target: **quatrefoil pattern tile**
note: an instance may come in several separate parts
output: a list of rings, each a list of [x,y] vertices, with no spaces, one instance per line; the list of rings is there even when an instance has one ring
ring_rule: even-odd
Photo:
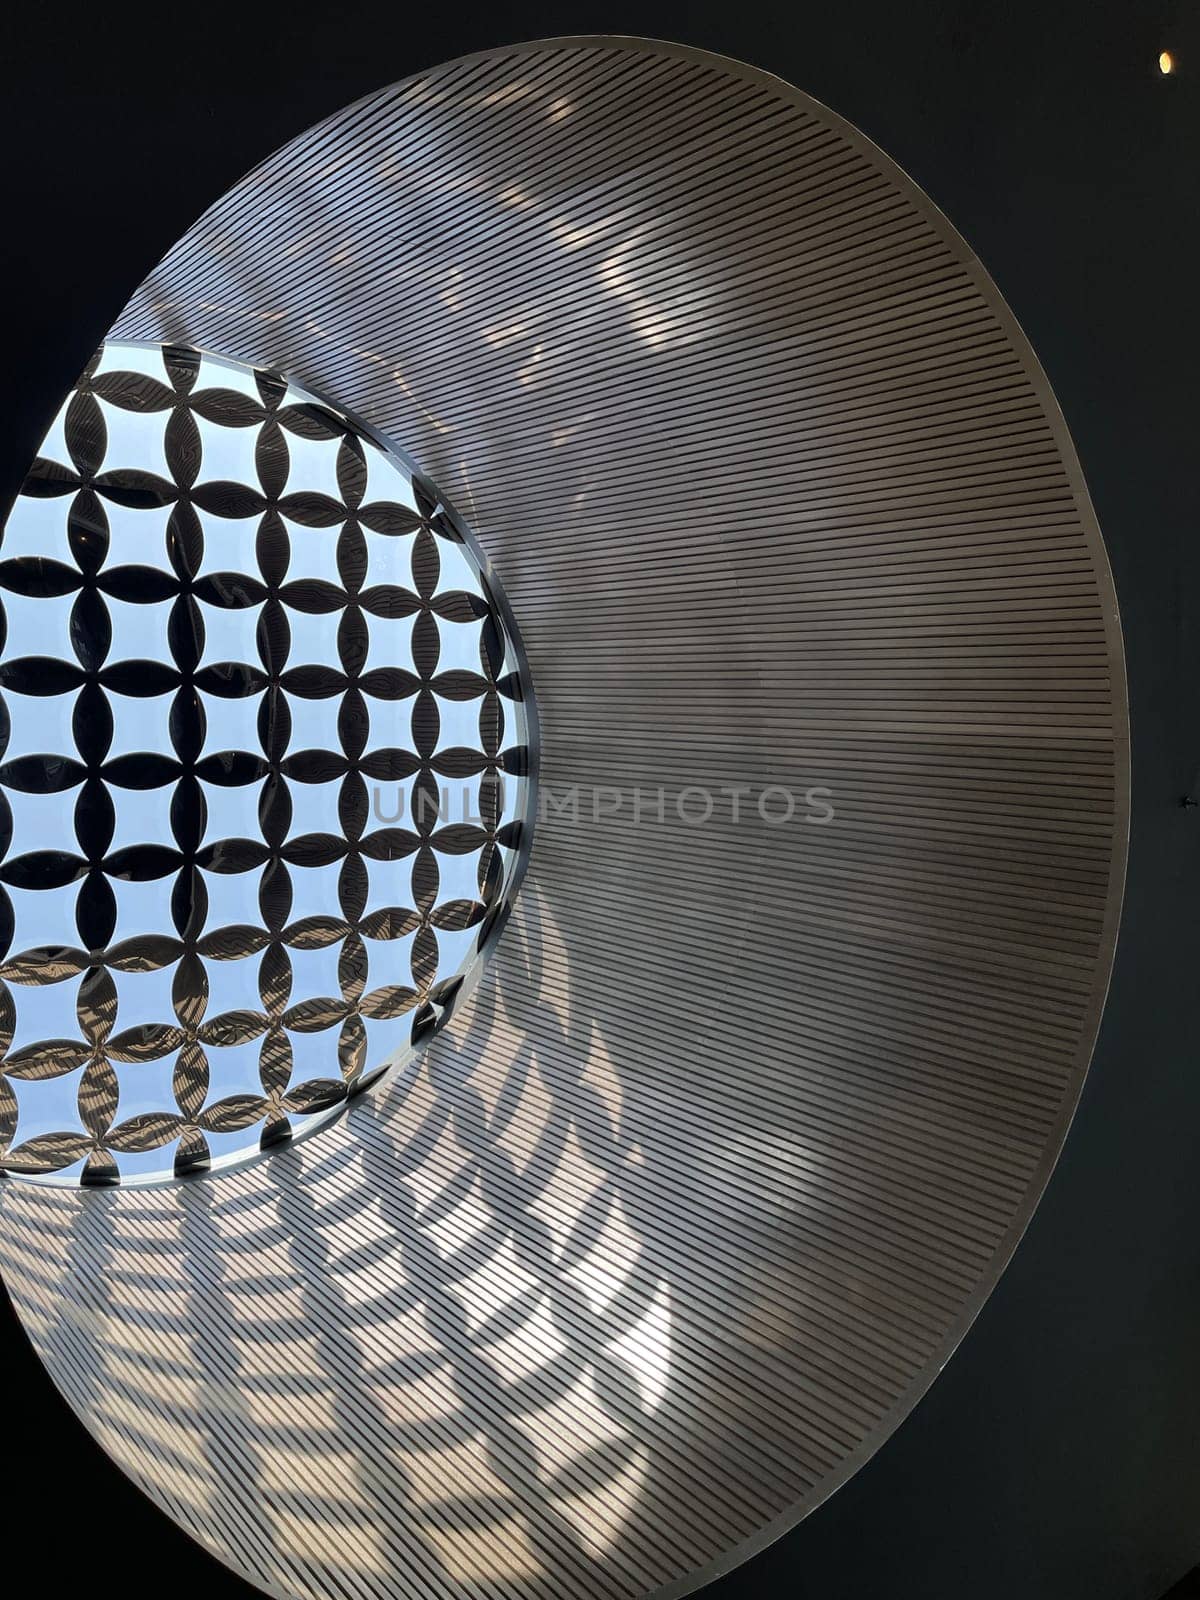
[[[109,1183],[197,1172],[306,1131],[437,1029],[504,920],[528,845],[530,690],[495,593],[435,488],[337,414],[273,374],[216,360],[184,347],[105,346],[89,365],[46,438],[4,530],[0,565],[0,1168],[33,1179]]]

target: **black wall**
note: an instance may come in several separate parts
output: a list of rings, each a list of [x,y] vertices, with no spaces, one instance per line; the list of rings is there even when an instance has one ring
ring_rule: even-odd
[[[1044,0],[1040,3],[818,0],[775,6],[633,3],[492,5],[479,19],[448,6],[193,3],[149,9],[36,7],[28,0],[0,21],[4,68],[0,113],[0,261],[4,274],[0,399],[0,509],[6,506],[62,395],[138,280],[204,208],[264,154],[353,97],[449,56],[495,44],[564,33],[623,32],[673,38],[738,56],[786,77],[862,127],[928,191],[979,253],[1037,348],[1074,434],[1113,563],[1128,652],[1133,734],[1134,811],[1126,904],[1109,1006],[1078,1117],[1048,1192],[1010,1269],[930,1396],[869,1465],[798,1530],[709,1592],[723,1600],[790,1589],[814,1600],[1076,1600],[1151,1600],[1200,1558],[1200,1192],[1193,1155],[1200,1137],[1199,814],[1178,804],[1200,766],[1200,532],[1197,528],[1197,155],[1200,149],[1200,6],[1193,0]],[[200,1586],[229,1599],[246,1592],[146,1506],[66,1414],[5,1305],[0,1413],[4,1420],[7,1553],[48,1556],[55,1591],[118,1585],[127,1600]],[[1164,80],[1155,63],[1164,45],[1176,50],[1179,75]]]

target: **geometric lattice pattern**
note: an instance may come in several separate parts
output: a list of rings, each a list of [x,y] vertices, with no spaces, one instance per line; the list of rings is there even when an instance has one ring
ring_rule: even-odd
[[[0,1168],[18,1174],[105,1183],[194,1172],[294,1136],[408,1053],[440,1024],[507,909],[528,829],[528,692],[515,649],[471,550],[431,486],[333,412],[271,374],[216,361],[191,349],[108,345],[92,360],[43,444],[3,534],[0,575]]]

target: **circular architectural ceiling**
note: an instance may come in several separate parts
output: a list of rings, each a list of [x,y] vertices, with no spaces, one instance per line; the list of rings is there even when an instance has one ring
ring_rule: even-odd
[[[345,421],[272,374],[215,362],[188,348],[111,345],[97,354],[61,410],[8,521],[0,554],[1,822],[0,961],[0,1169],[105,1182],[187,1173],[288,1138],[406,1057],[446,1017],[481,946],[504,918],[527,818],[527,693],[515,650],[474,557],[435,491]]]
[[[84,1423],[155,1503],[253,1583],[284,1596],[597,1600],[684,1593],[795,1523],[876,1449],[934,1379],[1010,1255],[1055,1161],[1090,1057],[1116,935],[1125,844],[1127,735],[1119,626],[1103,548],[1069,437],[1034,355],[972,253],[910,180],[839,117],[768,75],[696,51],[624,39],[529,44],[453,62],[370,96],[274,154],[205,214],[131,297],[112,338],[209,349],[287,379],[404,447],[467,517],[519,620],[540,723],[539,816],[525,884],[482,979],[424,1051],[312,1137],[203,1181],[100,1188],[0,1185],[0,1260],[36,1350]]]

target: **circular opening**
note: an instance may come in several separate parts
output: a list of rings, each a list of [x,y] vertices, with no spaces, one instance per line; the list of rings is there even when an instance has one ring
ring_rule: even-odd
[[[465,532],[426,479],[345,417],[277,376],[179,347],[107,344],[91,362],[49,431],[4,532],[0,571],[4,634],[0,659],[0,1165],[13,1174],[59,1181],[149,1181],[230,1162],[312,1127],[383,1070],[402,1062],[444,1020],[501,922],[517,883],[529,821],[529,686],[506,616]]]

